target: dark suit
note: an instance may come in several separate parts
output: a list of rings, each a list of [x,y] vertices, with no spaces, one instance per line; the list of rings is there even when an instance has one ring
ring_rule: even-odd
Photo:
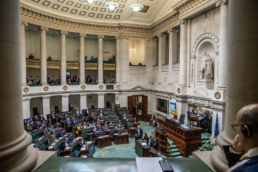
[[[136,140],[141,139],[142,139],[143,134],[143,130],[141,128],[137,128],[135,131],[135,138]]]
[[[235,168],[233,167],[234,168],[230,171],[233,172],[258,172],[258,156],[254,156],[254,157],[249,158],[247,161],[240,165]]]

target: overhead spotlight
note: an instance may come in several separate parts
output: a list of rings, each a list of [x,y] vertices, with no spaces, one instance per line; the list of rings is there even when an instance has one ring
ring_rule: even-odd
[[[85,2],[87,2],[91,4],[92,3],[98,1],[96,0],[85,0]]]
[[[119,6],[119,4],[115,2],[106,2],[104,5],[106,8],[112,11],[118,8]]]
[[[144,6],[144,5],[139,3],[135,3],[133,4],[132,4],[129,6],[131,10],[136,11],[134,12],[138,12],[142,10]]]

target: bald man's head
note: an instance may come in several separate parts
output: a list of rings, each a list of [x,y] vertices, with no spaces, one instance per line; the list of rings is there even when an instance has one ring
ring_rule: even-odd
[[[258,135],[258,104],[252,104],[245,106],[239,110],[237,118],[239,118],[239,120],[242,126],[243,125],[247,125],[250,129],[252,132],[252,134]]]

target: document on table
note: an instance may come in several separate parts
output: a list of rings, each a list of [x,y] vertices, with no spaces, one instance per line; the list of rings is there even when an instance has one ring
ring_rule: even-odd
[[[136,157],[136,163],[138,172],[148,172],[153,171],[158,172],[162,172],[162,170],[160,166],[159,161],[163,159],[160,157],[154,157],[156,158],[150,157],[152,158],[144,157],[145,158],[140,157]]]

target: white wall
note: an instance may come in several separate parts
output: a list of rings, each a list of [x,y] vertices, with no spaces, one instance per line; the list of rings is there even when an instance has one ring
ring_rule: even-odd
[[[114,55],[116,55],[116,41],[114,40],[105,40],[105,37],[103,40],[103,60],[106,61],[111,57]]]
[[[51,33],[47,32],[46,37],[46,41],[47,53],[47,57],[51,56],[52,60],[60,60],[61,58],[61,38],[60,34],[56,33]]]
[[[74,37],[66,36],[66,57],[67,61],[79,61],[80,46],[80,42],[79,37],[74,38],[76,37]]]
[[[26,29],[25,32],[25,37],[26,53],[26,57],[28,58],[30,54],[33,54],[36,59],[39,59],[40,57],[40,41],[41,43],[40,35],[40,31],[35,31]]]
[[[86,37],[85,42],[85,56],[87,56],[87,60],[89,60],[91,57],[92,56],[95,58],[99,57],[98,56],[98,40],[96,39],[87,39]]]

